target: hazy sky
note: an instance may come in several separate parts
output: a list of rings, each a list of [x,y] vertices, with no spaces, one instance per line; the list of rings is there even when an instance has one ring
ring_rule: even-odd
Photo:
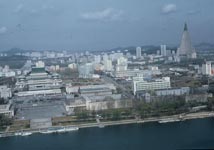
[[[151,44],[158,45],[162,43],[169,45],[179,45],[185,20],[188,24],[193,43],[207,42],[214,43],[214,0],[0,0],[0,50],[6,50],[15,47],[26,49],[45,50],[55,49],[70,50],[100,50],[118,47],[119,46],[138,46]]]

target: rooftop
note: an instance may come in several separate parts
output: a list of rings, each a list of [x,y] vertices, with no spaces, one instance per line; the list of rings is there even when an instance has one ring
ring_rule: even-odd
[[[45,68],[41,68],[36,67],[32,68],[32,69],[31,73],[42,73],[46,72]]]

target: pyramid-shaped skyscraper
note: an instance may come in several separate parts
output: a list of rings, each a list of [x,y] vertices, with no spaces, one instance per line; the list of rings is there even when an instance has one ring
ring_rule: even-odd
[[[177,51],[177,55],[182,58],[196,58],[196,52],[192,45],[190,35],[188,31],[188,28],[186,22],[184,28],[184,29],[182,37],[180,46]]]

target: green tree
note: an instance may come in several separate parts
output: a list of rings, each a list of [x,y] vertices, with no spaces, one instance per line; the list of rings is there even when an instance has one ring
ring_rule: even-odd
[[[120,115],[121,115],[119,111],[118,110],[114,110],[112,114],[112,119],[115,120],[119,120],[120,119]]]
[[[2,114],[0,114],[0,128],[5,128],[7,126],[12,124],[12,119],[11,119],[6,116]]]
[[[210,98],[209,97],[207,106],[208,110],[212,111],[213,109],[214,111],[214,98]]]
[[[85,111],[81,111],[83,112],[77,112],[76,115],[78,119],[87,119],[89,116],[87,112]]]

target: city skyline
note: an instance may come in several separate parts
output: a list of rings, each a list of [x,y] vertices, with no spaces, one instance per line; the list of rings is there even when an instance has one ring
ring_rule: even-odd
[[[88,1],[82,0],[0,0],[0,140],[0,149],[9,150],[16,148],[24,150],[35,149],[67,150],[74,149],[82,150],[89,149],[101,149],[112,150],[125,149],[129,150],[154,149],[208,149],[214,147],[213,129],[214,119],[214,19],[213,11],[214,0],[160,0],[156,1],[146,0],[92,0]]]
[[[21,0],[16,0],[12,3],[5,0],[0,2],[2,8],[0,9],[2,21],[0,25],[0,50],[7,50],[14,47],[25,49],[44,50],[58,49],[67,50],[101,50],[114,48],[119,46],[124,47],[128,46],[159,45],[164,44],[169,45],[178,46],[180,42],[180,38],[182,34],[183,24],[187,21],[190,31],[193,45],[204,42],[213,43],[214,32],[211,30],[214,24],[214,18],[211,14],[214,1],[210,0],[205,1],[199,0],[194,0],[184,1],[186,0],[174,1],[164,0],[156,2],[151,2],[147,0],[142,1],[136,0],[134,4],[131,0],[116,2],[112,0],[106,1],[100,1],[94,0],[89,2],[77,1],[72,1],[72,2],[65,0],[62,2],[48,0],[44,1],[30,1],[26,2]]]

